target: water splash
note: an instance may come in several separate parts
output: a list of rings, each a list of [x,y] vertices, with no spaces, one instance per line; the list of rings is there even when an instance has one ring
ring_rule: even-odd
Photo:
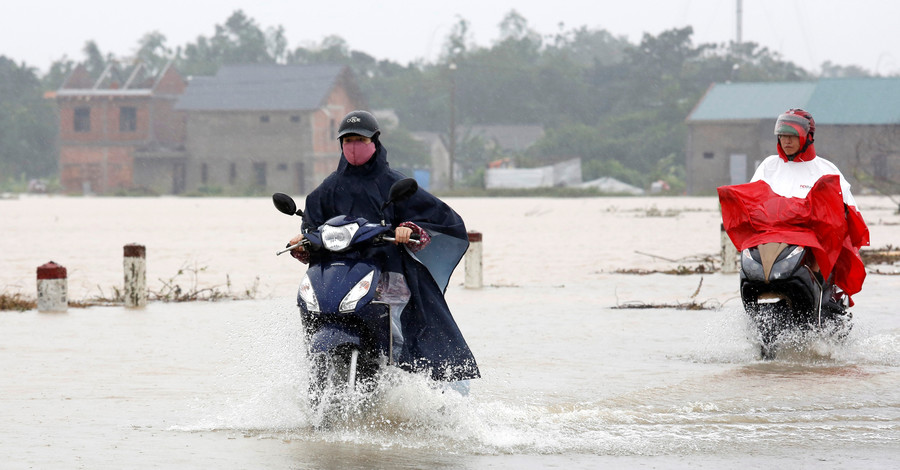
[[[418,450],[440,454],[497,455],[528,454],[658,455],[721,451],[723,445],[736,450],[788,445],[797,450],[825,442],[840,442],[844,426],[854,426],[854,435],[878,446],[900,435],[895,399],[845,400],[861,382],[874,380],[861,364],[897,365],[898,338],[887,333],[869,334],[865,328],[855,328],[846,342],[834,344],[804,338],[806,346],[769,361],[761,361],[748,333],[749,328],[742,311],[735,309],[712,317],[704,328],[708,336],[688,354],[672,359],[700,364],[734,364],[725,370],[720,367],[679,380],[587,400],[572,400],[521,389],[519,393],[495,393],[504,387],[489,376],[472,382],[472,393],[467,398],[423,376],[392,369],[381,370],[372,394],[343,396],[338,413],[328,418],[308,403],[309,370],[306,365],[301,328],[293,309],[276,307],[266,315],[234,326],[231,341],[241,366],[222,376],[222,395],[217,401],[199,400],[193,412],[197,420],[171,428],[177,431],[197,432],[212,431],[251,438]],[[887,374],[883,380],[890,380],[897,375]]]

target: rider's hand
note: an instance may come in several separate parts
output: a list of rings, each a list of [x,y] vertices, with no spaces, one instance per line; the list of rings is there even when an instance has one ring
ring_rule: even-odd
[[[410,227],[397,227],[395,230],[395,244],[404,243],[410,242],[409,241],[413,231]]]
[[[304,235],[301,233],[292,238],[288,243],[287,246],[292,246],[297,244],[304,239]],[[298,246],[291,251],[305,251],[304,247],[302,246]]]

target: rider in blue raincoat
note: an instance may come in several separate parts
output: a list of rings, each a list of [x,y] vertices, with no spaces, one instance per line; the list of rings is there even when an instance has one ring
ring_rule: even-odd
[[[456,381],[480,377],[476,361],[451,314],[443,295],[450,277],[468,247],[467,233],[463,220],[452,208],[425,190],[420,189],[407,200],[388,206],[383,212],[384,220],[395,228],[396,245],[385,246],[385,268],[378,287],[382,299],[391,305],[392,334],[396,352],[394,358],[401,367],[411,371],[428,371],[434,380]],[[365,111],[353,111],[343,118],[339,130],[342,152],[338,168],[307,196],[303,218],[302,232],[315,229],[334,216],[348,215],[378,222],[382,219],[382,203],[387,200],[391,185],[405,176],[389,167],[386,150],[379,140],[380,133],[376,117]],[[297,248],[291,254],[305,263],[309,254]],[[424,242],[418,245],[406,245],[414,233]],[[291,239],[291,246],[302,240],[302,233]]]

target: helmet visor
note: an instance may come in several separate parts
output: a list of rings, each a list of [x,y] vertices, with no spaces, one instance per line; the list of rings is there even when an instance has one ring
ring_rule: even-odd
[[[358,127],[349,127],[340,131],[338,136],[338,140],[342,139],[344,136],[352,134],[359,135],[364,137],[371,138],[376,132],[369,129]]]
[[[776,122],[774,132],[775,136],[782,135],[792,135],[800,137],[807,137],[809,130],[809,120],[804,117],[798,115],[785,113],[779,116]]]

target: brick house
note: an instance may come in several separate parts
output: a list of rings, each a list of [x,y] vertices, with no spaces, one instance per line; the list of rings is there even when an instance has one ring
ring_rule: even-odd
[[[853,186],[855,192],[860,191],[860,177],[900,181],[900,78],[845,78],[841,79],[823,79],[812,82],[722,83],[712,85],[687,118],[688,134],[686,148],[687,193],[698,195],[714,194],[718,186],[748,182],[759,163],[768,156],[776,153],[773,129],[777,116],[790,108],[801,108],[811,112],[816,122],[815,144],[817,153],[836,164]]]
[[[175,102],[187,84],[173,67],[168,66],[155,76],[141,63],[123,71],[117,64],[111,64],[94,80],[81,64],[70,74],[59,89],[49,96],[57,101],[59,115],[60,181],[66,192],[103,193],[135,187],[137,155],[144,149],[178,149],[184,145],[184,114],[174,110]]]
[[[221,67],[214,77],[193,77],[174,108],[187,115],[185,182],[186,191],[212,187],[236,189],[272,190],[305,194],[336,168],[340,147],[335,135],[340,119],[353,109],[365,109],[365,102],[349,67],[335,65],[230,65]]]

